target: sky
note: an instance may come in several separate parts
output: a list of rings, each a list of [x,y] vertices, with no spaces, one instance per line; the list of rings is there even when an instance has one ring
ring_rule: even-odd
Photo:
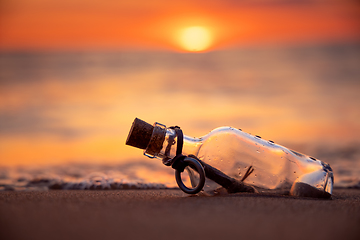
[[[0,17],[0,50],[52,50],[97,49],[161,49],[183,51],[180,41],[182,29],[193,26],[203,26],[211,33],[211,44],[208,49],[230,48],[241,45],[265,44],[333,41],[354,41],[360,39],[359,22],[360,4],[354,0],[249,0],[237,1],[231,0],[219,1],[213,0],[205,1],[201,0],[167,1],[163,0],[149,1],[142,0],[124,1],[66,0],[62,1],[48,0],[2,0],[1,4]]]
[[[124,145],[133,118],[138,117],[152,124],[156,121],[168,125],[180,125],[188,135],[200,137],[216,127],[230,125],[285,145],[306,150],[305,145],[321,145],[356,142],[360,132],[359,77],[360,3],[350,0],[316,0],[298,1],[294,0],[192,1],[124,1],[66,0],[62,1],[42,0],[1,0],[0,5],[0,165],[58,164],[71,161],[114,162],[143,157],[141,151]],[[205,39],[195,45],[197,39]]]

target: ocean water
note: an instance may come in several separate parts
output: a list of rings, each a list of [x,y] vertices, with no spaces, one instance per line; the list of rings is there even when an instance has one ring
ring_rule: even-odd
[[[232,126],[314,157],[330,164],[334,171],[335,187],[360,187],[360,59],[360,43],[338,44],[241,48],[196,54],[192,53],[160,52],[133,52],[125,51],[103,52],[0,52],[0,190],[79,189],[176,188],[173,170],[162,165],[160,161],[150,160],[142,155],[142,151],[124,145],[133,118],[139,117],[151,123],[156,121],[168,125],[180,125],[187,135],[199,137],[219,126]]]
[[[112,165],[78,163],[53,166],[34,167],[34,166],[2,168],[0,171],[0,190],[14,190],[18,191],[60,189],[69,190],[69,189],[84,190],[124,189],[162,189],[175,187],[174,175],[169,168],[161,168],[155,164],[145,162],[137,161],[124,164],[110,164]]]
[[[4,167],[0,168],[0,191],[11,191],[54,190],[96,190],[119,189],[160,189],[177,188],[174,169],[164,165],[157,159],[150,159],[144,157],[142,158],[129,160],[124,163],[100,164],[102,163],[66,163],[58,165]],[[335,151],[320,150],[318,155],[327,156],[334,173],[335,182],[334,188],[360,188],[360,152],[358,148],[348,148]],[[185,177],[184,181],[188,180]]]

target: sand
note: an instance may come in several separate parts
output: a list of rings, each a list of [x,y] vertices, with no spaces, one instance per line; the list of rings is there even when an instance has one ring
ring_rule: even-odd
[[[178,190],[148,190],[68,191],[10,192],[0,192],[0,239],[88,239],[188,239],[327,239],[360,239],[360,190],[352,189],[334,189],[333,200],[324,200],[274,195],[262,195],[247,193],[243,193],[212,197],[190,197]]]

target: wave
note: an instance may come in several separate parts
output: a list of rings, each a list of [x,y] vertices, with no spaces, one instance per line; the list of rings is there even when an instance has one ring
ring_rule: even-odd
[[[0,168],[0,191],[26,191],[49,190],[99,190],[132,189],[173,189],[177,187],[173,169],[165,166],[158,162],[134,161],[118,164],[69,163],[61,165],[45,166],[7,167]],[[334,188],[355,188],[360,189],[360,176],[359,172],[360,166],[353,165],[360,165],[360,161],[354,161],[348,162],[344,161],[340,161],[332,165],[334,171],[335,179]]]

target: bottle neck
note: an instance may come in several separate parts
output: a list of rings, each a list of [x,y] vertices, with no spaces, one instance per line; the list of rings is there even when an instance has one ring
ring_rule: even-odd
[[[177,138],[176,133],[173,129],[167,128],[166,130],[165,139],[164,139],[162,148],[158,154],[154,154],[156,155],[154,156],[163,160],[173,159],[176,155],[178,136]],[[202,140],[198,138],[195,138],[184,135],[183,138],[183,146],[182,153],[183,155],[187,155],[194,154],[196,157],[202,144]]]

